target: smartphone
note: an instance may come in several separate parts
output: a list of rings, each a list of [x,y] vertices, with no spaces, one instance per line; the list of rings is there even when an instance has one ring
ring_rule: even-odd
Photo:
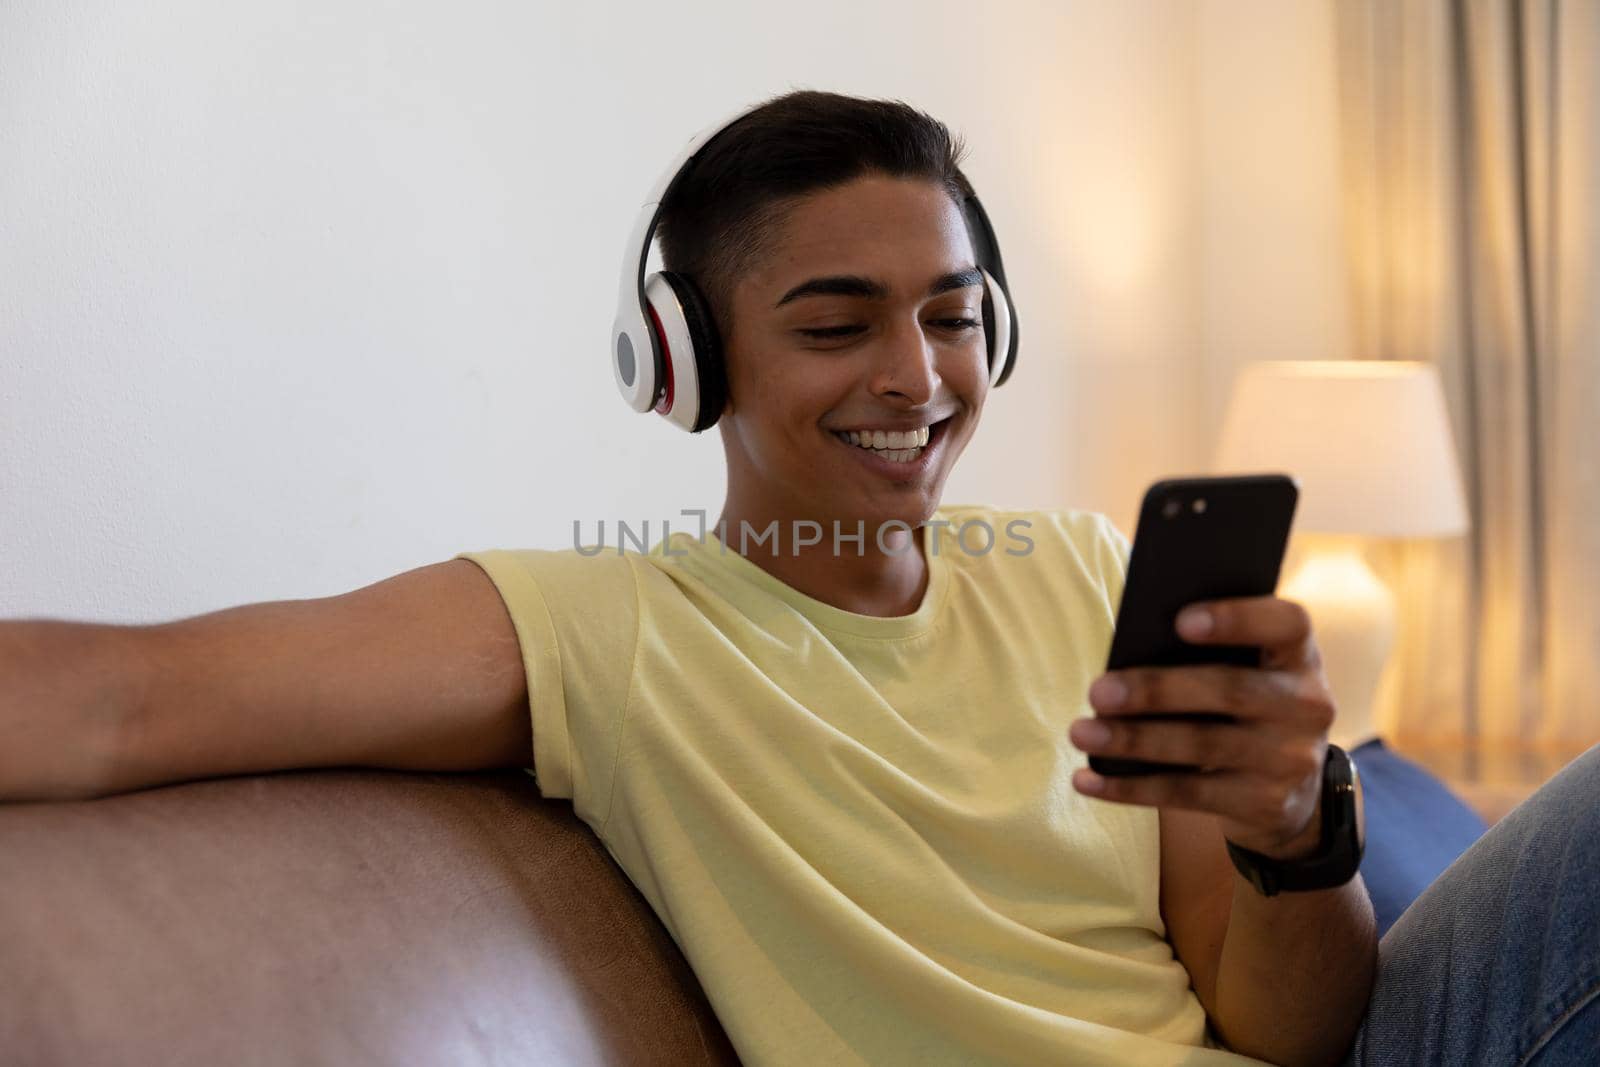
[[[1182,608],[1197,601],[1272,595],[1276,589],[1298,497],[1298,485],[1286,474],[1173,479],[1156,482],[1144,495],[1107,663],[1107,671],[1142,666],[1178,666],[1215,663],[1258,667],[1262,650],[1252,646],[1195,645],[1184,641],[1176,632],[1175,619]],[[1192,766],[1090,755],[1089,766],[1099,774],[1110,776],[1195,770]],[[1214,722],[1231,721],[1232,716],[1217,712],[1151,713],[1139,717]]]

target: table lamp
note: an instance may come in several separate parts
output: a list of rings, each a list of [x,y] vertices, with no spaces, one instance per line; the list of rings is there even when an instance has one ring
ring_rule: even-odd
[[[1347,360],[1264,362],[1245,366],[1235,383],[1214,464],[1218,473],[1286,472],[1298,480],[1300,495],[1295,524],[1301,563],[1280,587],[1279,595],[1303,604],[1311,615],[1326,675],[1338,709],[1331,739],[1347,750],[1377,735],[1373,706],[1395,636],[1394,598],[1363,557],[1365,539],[1442,537],[1464,533],[1468,525],[1460,476],[1437,371],[1434,365],[1416,362]]]

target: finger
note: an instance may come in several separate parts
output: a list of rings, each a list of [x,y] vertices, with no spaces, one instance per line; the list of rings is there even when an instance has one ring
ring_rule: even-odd
[[[1207,812],[1220,818],[1225,835],[1248,848],[1269,849],[1303,831],[1311,814],[1316,810],[1316,791],[1288,790],[1275,781],[1239,771],[1193,772],[1105,777],[1083,767],[1073,773],[1073,785],[1080,793],[1116,803]]]
[[[1308,611],[1299,603],[1276,597],[1257,597],[1209,601],[1188,605],[1177,615],[1176,626],[1179,636],[1192,644],[1253,646],[1272,651],[1279,661],[1292,661],[1295,653],[1308,662],[1313,648],[1311,619]]]
[[[1234,819],[1260,801],[1252,799],[1253,794],[1266,791],[1265,785],[1256,781],[1254,776],[1241,771],[1196,771],[1118,776],[1102,776],[1086,767],[1073,772],[1073,786],[1085,794],[1111,802],[1202,811]]]
[[[1335,708],[1320,674],[1220,665],[1132,668],[1102,674],[1089,689],[1089,702],[1101,716],[1119,718],[1148,712],[1183,713],[1224,713],[1242,718],[1270,720],[1322,731],[1331,725]]]
[[[1227,724],[1206,724],[1169,720],[1148,721],[1136,715],[1117,719],[1081,718],[1069,727],[1069,737],[1081,750],[1099,756],[1144,760],[1159,763],[1188,765],[1205,770],[1256,770],[1284,765],[1290,752],[1281,737],[1258,728]]]

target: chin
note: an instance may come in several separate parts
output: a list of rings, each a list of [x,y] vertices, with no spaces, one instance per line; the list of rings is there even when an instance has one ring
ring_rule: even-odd
[[[907,491],[904,501],[881,500],[868,503],[845,521],[853,525],[858,519],[865,521],[869,529],[891,521],[899,521],[914,529],[931,519],[940,502],[943,487],[942,483],[935,491]]]

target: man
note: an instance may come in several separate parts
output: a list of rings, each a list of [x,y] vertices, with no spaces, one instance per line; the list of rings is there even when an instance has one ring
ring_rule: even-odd
[[[753,809],[781,840],[739,836],[736,852],[826,864],[827,885],[870,911],[873,890],[853,877],[880,881],[886,896],[913,888],[882,877],[871,853],[913,852],[922,837],[983,826],[1070,864],[1113,866],[1158,857],[1142,919],[1138,892],[1032,916],[1068,943],[1091,907],[1123,908],[1116,922],[1147,925],[1145,940],[1096,931],[1117,944],[1078,975],[1056,974],[1059,997],[1031,996],[1057,1013],[1050,1019],[1015,1018],[1022,1004],[989,1012],[1004,1035],[981,1041],[984,993],[1026,997],[1004,969],[1036,968],[1035,984],[1078,961],[1007,944],[1002,929],[1027,909],[995,905],[972,916],[971,945],[932,932],[964,921],[954,896],[997,874],[976,864],[929,895],[926,926],[909,915],[872,915],[922,952],[986,953],[1001,961],[963,976],[989,988],[946,994],[950,1031],[931,1041],[937,995],[871,996],[885,982],[938,984],[935,968],[897,967],[888,945],[876,979],[834,975],[830,985],[859,1008],[819,1014],[840,1045],[891,1059],[924,1045],[923,1062],[1145,1060],[1177,1056],[1173,1046],[1111,1033],[1118,1018],[1165,1039],[1204,1040],[1202,1007],[1231,1047],[1281,1061],[1336,1056],[1348,1042],[1368,997],[1377,938],[1360,880],[1323,892],[1262,897],[1233,872],[1222,839],[1287,859],[1316,849],[1323,749],[1333,712],[1303,611],[1278,599],[1217,606],[1210,640],[1266,646],[1268,669],[1132,672],[1121,706],[1105,681],[1094,692],[1100,711],[1228,709],[1243,717],[1241,727],[1115,726],[1094,751],[1213,765],[1207,779],[1099,780],[1064,743],[1092,673],[1070,683],[1044,660],[1102,661],[1114,589],[1096,589],[1092,604],[1064,582],[1063,542],[1103,556],[1105,582],[1120,583],[1120,543],[1083,517],[1031,517],[1038,546],[1029,556],[969,558],[952,539],[934,556],[926,539],[950,469],[979,426],[989,384],[975,252],[960,205],[965,183],[945,128],[906,107],[803,92],[770,103],[716,136],[663,204],[662,243],[666,267],[700,281],[725,340],[729,401],[719,421],[729,478],[718,531],[777,530],[780,540],[809,520],[828,533],[819,543],[713,548],[684,541],[682,561],[635,567],[640,609],[659,620],[664,653],[603,639],[638,621],[593,610],[568,622],[565,602],[553,606],[564,676],[585,694],[624,684],[608,664],[633,661],[633,678],[666,689],[662,676],[686,673],[694,683],[629,703],[630,727],[643,732],[654,716],[694,709],[638,757],[627,747],[619,758],[633,779],[664,778],[676,764],[660,752],[708,718],[726,732],[753,718],[782,739],[761,779],[792,772],[791,799],[829,790],[828,769],[807,766],[805,754],[829,742],[806,727],[847,735],[842,773],[869,783],[859,804],[840,800],[832,810],[758,794],[758,783],[717,794],[686,772],[657,796],[614,795],[576,798],[630,874],[663,913],[692,913],[701,900],[649,880],[649,872],[693,849],[666,843],[713,815],[664,810],[700,799],[707,809]],[[926,790],[957,789],[948,765],[906,751],[952,727],[923,708],[929,701],[967,706],[990,723],[970,723],[954,743],[979,748],[990,731],[1015,739],[977,771],[992,792],[900,844],[894,826],[861,833],[860,849],[809,850],[796,842],[806,818],[824,819],[832,841],[871,821],[908,773]],[[786,602],[799,629],[770,663],[734,620],[712,628],[741,652],[726,659],[693,646],[710,608],[671,614],[685,597],[735,601],[740,591],[717,584],[728,572]],[[1045,595],[1008,601],[1020,648],[1009,652],[920,637],[902,619],[957,628],[984,613],[959,603],[933,603],[941,562],[998,600],[1011,576]],[[739,1027],[784,991],[752,979],[752,957],[783,952],[757,935],[735,952],[712,955],[678,932],[742,1053],[762,1038]],[[478,554],[523,620],[541,617],[514,589],[526,569],[576,601],[605,560]],[[1051,828],[1050,790],[1073,787],[1101,798],[1164,806],[1133,813],[1079,800],[1061,818],[1096,817],[1107,836],[1105,853],[1072,856],[1074,826]],[[1019,871],[1028,860],[991,844],[995,866],[1017,870],[1013,892],[1091,897],[1097,892],[1062,870],[1029,884]],[[832,932],[870,958],[872,934],[848,915],[831,914],[808,930],[814,944]],[[1109,973],[1159,949],[1164,931],[1186,971],[1153,967],[1120,985]],[[867,448],[840,434],[926,432],[926,446]],[[712,867],[715,884],[783,895],[793,887]],[[878,532],[896,520],[920,529],[913,552],[884,546]],[[1026,515],[968,509],[948,514],[1001,529]],[[1024,814],[980,823],[973,810],[1008,799]],[[834,961],[803,953],[777,967],[820,973]],[[1032,704],[1048,718],[1038,736],[1013,715]],[[919,729],[899,732],[859,720],[916,718]],[[752,743],[727,754],[759,765],[769,753]],[[784,682],[787,663],[806,663],[804,687]],[[909,800],[889,818],[934,819]],[[1184,1003],[1155,1008],[1175,977]],[[865,526],[862,540],[844,545],[831,535]],[[1073,725],[1072,740],[1089,746],[1088,719]],[[808,713],[791,722],[784,703],[804,702]],[[896,1041],[873,1045],[878,1033],[910,1029]],[[607,733],[596,754],[617,751],[619,739]],[[820,636],[815,657],[794,647]],[[763,686],[783,690],[769,708]]]
[[[93,795],[203,775],[347,764],[446,771],[533,763],[544,795],[569,797],[678,940],[744,1060],[753,1063],[1333,1063],[1345,1053],[1366,1010],[1378,959],[1372,912],[1359,878],[1328,889],[1263,897],[1231,866],[1225,841],[1292,864],[1320,846],[1319,791],[1333,710],[1305,612],[1276,597],[1202,605],[1182,625],[1186,640],[1262,646],[1260,668],[1168,668],[1099,678],[1127,545],[1102,517],[1071,511],[1015,512],[940,504],[946,476],[980,424],[989,384],[974,248],[961,209],[957,152],[943,126],[903,105],[800,92],[771,102],[718,136],[663,210],[664,260],[704,288],[724,349],[728,396],[719,421],[729,481],[715,536],[676,535],[647,554],[486,550],[335,598],[243,607],[153,628],[0,625],[0,720],[20,742],[0,750],[0,796]],[[1205,765],[1204,775],[1103,779],[1086,770],[1084,752]],[[950,524],[1023,534],[1030,550],[974,552],[944,536]],[[1150,711],[1229,711],[1235,724],[1137,722]],[[1571,1018],[1584,1006],[1580,976],[1562,986]],[[830,534],[810,545],[791,536],[801,521]]]

